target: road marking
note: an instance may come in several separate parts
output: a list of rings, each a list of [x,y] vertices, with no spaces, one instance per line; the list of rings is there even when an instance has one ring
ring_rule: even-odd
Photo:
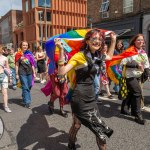
[[[105,97],[98,96],[101,98],[99,99],[106,100],[119,100],[117,98],[109,99],[110,98],[103,96]]]

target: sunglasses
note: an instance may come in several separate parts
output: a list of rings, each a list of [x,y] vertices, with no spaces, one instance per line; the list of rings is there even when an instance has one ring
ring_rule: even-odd
[[[104,40],[102,38],[92,37],[94,38],[90,38],[91,43],[92,42],[97,42],[95,41],[101,42]]]

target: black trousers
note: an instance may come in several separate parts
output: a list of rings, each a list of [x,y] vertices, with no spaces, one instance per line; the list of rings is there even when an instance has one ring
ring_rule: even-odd
[[[129,90],[127,98],[122,102],[122,108],[120,109],[124,110],[127,106],[129,108],[131,104],[131,114],[135,116],[137,116],[141,115],[141,103],[142,91],[141,87],[139,83],[139,78],[126,78],[126,82],[128,90]]]

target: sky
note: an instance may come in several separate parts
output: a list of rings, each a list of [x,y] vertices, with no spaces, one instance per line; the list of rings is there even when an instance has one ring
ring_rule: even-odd
[[[10,9],[19,10],[23,9],[22,8],[22,0],[0,0],[0,16],[2,16],[6,14]]]

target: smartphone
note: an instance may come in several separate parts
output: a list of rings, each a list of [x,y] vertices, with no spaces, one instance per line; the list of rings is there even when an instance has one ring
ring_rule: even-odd
[[[61,40],[61,43],[65,51],[66,50],[67,52],[71,52],[72,50],[72,49],[63,39],[59,39]]]

